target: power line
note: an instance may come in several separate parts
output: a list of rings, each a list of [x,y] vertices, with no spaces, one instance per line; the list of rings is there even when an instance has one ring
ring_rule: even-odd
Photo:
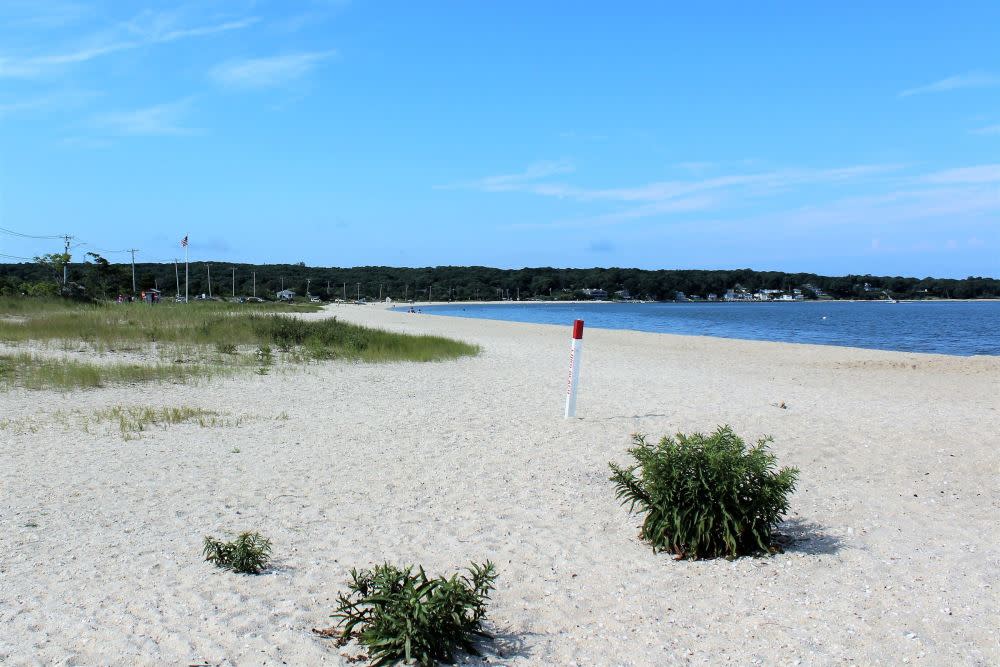
[[[0,232],[10,235],[24,238],[37,239],[60,239],[64,238],[64,235],[31,235],[0,227]]]
[[[11,255],[0,253],[0,257],[2,257],[12,259],[17,259],[29,261],[34,261],[33,258],[24,257]]]
[[[95,248],[89,244],[83,243],[79,245],[86,245],[91,248],[94,252],[108,254],[127,253],[131,251],[128,249],[116,250],[112,250],[97,248]]]

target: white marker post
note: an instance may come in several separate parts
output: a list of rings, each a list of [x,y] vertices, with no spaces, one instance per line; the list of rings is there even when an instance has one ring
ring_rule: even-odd
[[[576,409],[576,403],[582,347],[582,338],[584,321],[579,319],[574,321],[571,345],[570,364],[565,411],[564,418],[568,419],[575,417]]]

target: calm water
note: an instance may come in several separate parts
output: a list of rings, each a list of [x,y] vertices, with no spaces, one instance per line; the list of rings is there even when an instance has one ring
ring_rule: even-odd
[[[546,304],[447,305],[422,307],[424,313],[536,323],[561,324],[569,328],[575,318],[583,319],[588,327],[635,330],[652,332],[805,343],[958,355],[1000,355],[1000,301],[986,302],[925,302],[892,304],[881,302],[727,303],[585,304]]]

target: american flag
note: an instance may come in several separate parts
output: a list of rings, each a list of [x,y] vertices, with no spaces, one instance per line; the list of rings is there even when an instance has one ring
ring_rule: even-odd
[[[186,234],[185,236],[181,241],[181,247],[187,247],[188,245],[188,237]]]

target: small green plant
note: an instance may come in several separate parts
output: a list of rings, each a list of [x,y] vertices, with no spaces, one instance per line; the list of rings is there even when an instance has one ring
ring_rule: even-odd
[[[263,366],[270,365],[273,361],[273,354],[270,345],[262,345],[257,348],[256,353],[256,357],[259,364]]]
[[[217,352],[221,354],[225,354],[230,355],[236,354],[237,350],[237,346],[233,343],[227,342],[217,342],[215,347]]]
[[[476,637],[491,637],[482,628],[490,593],[494,588],[496,574],[494,565],[487,560],[483,565],[472,564],[465,574],[446,577],[428,578],[422,567],[398,568],[387,563],[369,570],[352,570],[348,593],[339,593],[337,612],[333,617],[340,620],[333,628],[315,631],[324,636],[338,636],[343,645],[353,637],[368,650],[371,664],[377,666],[406,662],[427,666],[440,662],[453,662],[456,651],[463,650],[474,655],[479,655],[473,643]]]
[[[242,532],[235,540],[228,542],[217,540],[210,536],[205,537],[203,549],[205,560],[214,564],[218,567],[243,574],[259,574],[267,565],[270,559],[271,547],[271,541],[256,532]]]
[[[658,444],[649,444],[643,435],[636,434],[629,452],[637,463],[626,469],[611,462],[612,478],[617,488],[617,497],[633,511],[638,507],[645,515],[639,537],[652,543],[654,549],[673,551],[680,558],[737,557],[771,550],[772,532],[788,509],[788,496],[794,489],[799,470],[786,467],[776,471],[776,457],[768,451],[769,437],[750,447],[726,425],[707,436],[699,433],[664,437]]]

